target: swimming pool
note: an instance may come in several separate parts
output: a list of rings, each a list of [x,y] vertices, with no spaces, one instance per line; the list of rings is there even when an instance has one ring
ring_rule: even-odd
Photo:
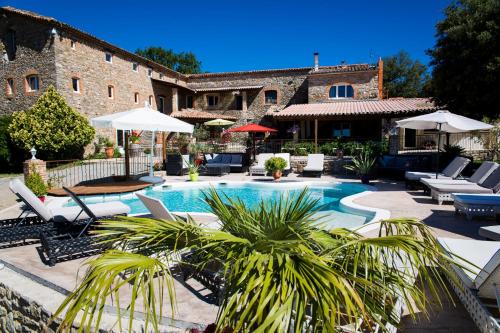
[[[281,196],[299,193],[304,187],[308,186],[310,197],[318,200],[319,216],[325,228],[344,227],[354,228],[365,224],[374,218],[375,213],[369,210],[357,209],[347,206],[341,202],[344,198],[367,191],[368,187],[360,184],[327,182],[323,183],[306,182],[284,183],[232,182],[221,182],[216,183],[200,182],[196,183],[186,183],[158,186],[141,191],[147,195],[161,200],[171,212],[209,213],[210,209],[203,199],[203,193],[212,186],[222,197],[227,196],[234,199],[239,197],[250,209],[263,200],[272,204]],[[128,205],[131,209],[131,214],[145,214],[149,212],[134,194],[122,195],[85,197],[83,201],[90,203],[114,200],[118,200]],[[65,205],[75,205],[71,201]]]

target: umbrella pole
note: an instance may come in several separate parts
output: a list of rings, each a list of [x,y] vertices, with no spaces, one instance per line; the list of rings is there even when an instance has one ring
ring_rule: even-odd
[[[155,135],[155,131],[152,131],[151,147],[150,158],[150,169],[149,176],[152,177],[154,176],[153,165],[153,157],[154,151]]]
[[[255,137],[255,133],[252,132],[253,150],[253,159],[255,162],[256,158],[256,152]]]
[[[125,140],[124,144],[125,156],[124,160],[125,164],[125,179],[128,180],[130,179],[130,163],[129,144],[129,135],[127,131],[125,131]]]
[[[437,157],[436,174],[436,179],[438,179],[439,167],[440,148],[441,134],[441,129],[442,125],[443,124],[439,123],[438,136],[437,153]]]

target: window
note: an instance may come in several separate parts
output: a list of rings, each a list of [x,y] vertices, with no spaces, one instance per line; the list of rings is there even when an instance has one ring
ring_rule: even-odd
[[[210,107],[214,107],[218,105],[218,99],[219,99],[217,95],[208,95],[207,98],[207,105]]]
[[[159,111],[163,113],[164,111],[164,98],[163,96],[159,96],[158,101],[158,111]]]
[[[275,90],[269,90],[265,91],[265,104],[277,104],[277,91]]]
[[[186,98],[186,108],[193,108],[193,96],[191,95],[187,95]]]
[[[404,147],[407,148],[415,148],[417,147],[416,130],[414,129],[405,128],[404,131]]]
[[[151,94],[148,99],[149,105],[152,106],[153,104],[153,97]]]
[[[108,87],[108,98],[113,99],[114,97],[114,86],[110,85]]]
[[[135,104],[138,104],[139,102],[139,93],[137,92],[135,93],[134,94],[134,100]]]
[[[330,99],[343,98],[353,98],[354,96],[354,91],[352,86],[350,85],[338,85],[336,86],[332,86],[329,91],[329,97]]]
[[[163,79],[164,75],[161,73],[159,73],[159,79]]]
[[[78,93],[80,93],[80,79],[78,78],[72,78],[72,84],[73,92]]]
[[[138,65],[139,67],[138,63],[134,62],[132,65],[132,67],[133,71],[138,72]]]
[[[148,68],[147,74],[148,72],[148,77],[152,77],[153,70],[150,68]]]
[[[243,97],[241,95],[237,95],[235,98],[235,104],[236,110],[242,110],[243,108]]]
[[[112,63],[113,55],[111,53],[107,52],[105,54],[105,61],[109,63]]]
[[[7,85],[6,89],[7,95],[13,95],[14,93],[14,80],[11,78],[6,79]]]
[[[27,91],[30,92],[38,91],[39,89],[39,77],[36,75],[29,75],[31,76],[27,76],[26,79]]]
[[[71,49],[75,50],[76,48],[76,41],[72,40],[70,42]]]
[[[332,135],[335,137],[350,137],[351,135],[351,131],[350,124],[348,123],[335,123],[333,126],[333,131]]]
[[[116,133],[116,138],[117,146],[122,147],[122,149],[125,145],[125,134],[130,134],[130,131],[128,130],[117,130]]]
[[[14,60],[15,58],[16,53],[17,49],[16,38],[16,33],[14,30],[10,29],[6,31],[5,40],[5,47],[7,54],[9,60]]]

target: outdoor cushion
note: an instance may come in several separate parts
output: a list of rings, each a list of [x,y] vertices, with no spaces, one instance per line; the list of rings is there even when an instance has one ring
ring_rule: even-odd
[[[234,154],[232,155],[231,156],[231,160],[230,164],[233,165],[242,166],[243,156],[238,154]]]
[[[409,180],[416,180],[414,181],[425,179],[435,179],[436,177],[436,173],[434,172],[424,172],[406,171],[405,174],[405,178]],[[453,178],[444,175],[440,173],[438,173],[438,179],[445,179],[450,180]]]
[[[12,192],[26,200],[29,205],[47,222],[51,220],[53,216],[52,212],[42,203],[40,199],[36,197],[32,191],[22,182],[18,179],[15,179],[10,182],[9,186]]]
[[[218,163],[225,164],[230,164],[231,162],[231,155],[225,154],[224,155],[220,155],[218,156],[222,156],[221,161]]]
[[[458,267],[454,265],[454,268],[463,282],[471,289],[480,289],[483,284],[487,281],[494,269],[498,270],[498,266],[500,262],[500,242],[449,238],[437,238],[440,245],[447,251],[450,256],[467,269],[467,270]],[[490,290],[480,290],[480,294],[485,291],[490,296],[495,294],[489,294]]]
[[[290,154],[288,153],[278,153],[274,155],[276,156],[274,157],[279,157],[283,158],[286,162],[287,163],[285,168],[283,169],[286,170],[290,170]]]
[[[430,186],[431,189],[441,193],[470,193],[485,194],[489,194],[493,193],[493,190],[488,188],[483,187],[476,184],[435,184]]]
[[[479,235],[487,239],[498,241],[500,241],[500,225],[494,225],[492,226],[485,226],[480,228],[479,231]]]
[[[480,185],[486,188],[494,190],[492,191],[497,193],[500,185],[500,168],[496,168],[482,183],[481,181]]]
[[[435,184],[465,184],[480,183],[484,181],[498,166],[498,164],[494,162],[486,161],[481,164],[481,165],[474,173],[469,179],[459,179],[443,178],[439,179],[431,178],[423,178],[419,180],[423,183],[428,186]]]
[[[448,177],[455,178],[456,178],[470,162],[470,160],[464,157],[456,156],[442,172],[443,175]]]
[[[219,154],[214,154],[214,157],[210,160],[207,161],[208,164],[214,164],[221,163],[223,155]]]
[[[140,193],[136,193],[136,195],[144,205],[150,212],[155,219],[176,221],[175,217],[166,207],[163,202],[158,199],[150,197]]]
[[[89,208],[95,216],[100,217],[105,217],[110,216],[121,215],[130,213],[130,207],[123,203],[118,201],[108,202],[92,204],[88,205]],[[90,218],[79,206],[72,206],[70,207],[62,207],[55,210],[53,218],[54,222],[71,222],[77,220],[82,220]]]
[[[322,154],[309,154],[308,157],[307,165],[305,166],[303,170],[306,171],[322,171],[324,167],[323,165],[324,159],[324,155]]]

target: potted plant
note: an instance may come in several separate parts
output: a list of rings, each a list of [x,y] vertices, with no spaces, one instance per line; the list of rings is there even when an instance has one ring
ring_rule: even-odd
[[[151,153],[151,149],[149,148],[145,148],[143,152],[145,153],[143,154],[150,155]]]
[[[197,164],[193,163],[194,164],[189,163],[188,166],[188,172],[190,181],[197,181],[199,176],[199,167]]]
[[[165,170],[163,170],[163,166],[162,163],[158,162],[155,162],[153,166],[154,176],[160,177],[164,177],[166,174]]]
[[[275,157],[268,159],[265,163],[265,170],[273,174],[272,175],[275,181],[279,181],[282,175],[282,171],[283,171],[287,164],[286,160],[284,158],[280,157]]]
[[[370,173],[376,161],[376,158],[371,156],[367,151],[362,151],[360,155],[353,157],[351,165],[346,165],[345,168],[352,171],[356,172],[360,177],[362,184],[369,184],[370,178]]]
[[[139,152],[141,147],[139,143],[140,141],[141,135],[140,133],[136,131],[132,131],[129,137],[130,145],[130,155],[131,157],[135,157],[139,155]]]
[[[25,181],[25,185],[43,202],[45,201],[45,197],[47,193],[47,187],[43,180],[41,176],[38,172],[32,172],[26,177]]]
[[[105,145],[105,154],[107,159],[113,158],[114,154],[114,144],[111,140],[107,139],[104,145]]]

